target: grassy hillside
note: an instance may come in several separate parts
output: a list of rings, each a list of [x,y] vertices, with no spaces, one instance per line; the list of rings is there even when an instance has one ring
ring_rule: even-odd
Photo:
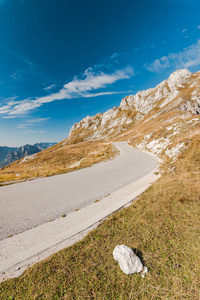
[[[43,151],[15,162],[1,169],[0,170],[0,184],[7,182],[18,181],[42,177],[50,176],[58,174],[70,172],[78,169],[90,166],[95,163],[97,163],[100,161],[108,159],[116,154],[117,150],[113,147],[111,143],[95,142],[94,141],[88,142],[84,142],[76,144],[71,145],[67,145],[65,141],[55,145],[54,146]]]
[[[34,266],[18,278],[6,281],[0,285],[0,291],[1,299],[124,299],[200,299],[200,266],[199,261],[200,245],[199,241],[200,221],[200,135],[199,124],[182,126],[183,132],[177,137],[175,133],[169,148],[173,148],[180,140],[184,142],[186,146],[175,158],[168,158],[164,153],[160,154],[165,159],[162,169],[162,176],[156,183],[134,201],[132,205],[114,214],[100,225],[97,229],[90,233],[80,242],[55,254],[48,259]],[[118,244],[125,244],[133,249],[142,259],[149,269],[149,273],[144,280],[140,274],[130,275],[125,275],[114,260],[112,254],[113,249]],[[139,136],[136,140],[128,133],[134,143],[138,145],[150,131],[155,130],[152,140],[166,135],[161,127],[155,127],[148,130],[144,128],[143,136]]]

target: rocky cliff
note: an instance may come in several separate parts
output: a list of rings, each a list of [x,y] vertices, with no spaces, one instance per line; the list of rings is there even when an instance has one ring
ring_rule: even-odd
[[[30,155],[37,153],[50,147],[56,144],[57,143],[37,143],[33,145],[24,145],[18,148],[11,148],[5,147],[3,148],[8,148],[8,152],[6,157],[0,161],[0,168],[1,168],[15,161]]]
[[[92,117],[88,116],[79,122],[73,125],[69,134],[69,141],[79,142],[84,140],[107,139],[115,137],[138,122],[147,118],[155,118],[169,111],[178,111],[182,115],[189,117],[193,114],[200,115],[200,72],[192,73],[186,69],[182,69],[176,71],[169,76],[169,78],[163,81],[154,88],[138,92],[136,95],[130,95],[123,98],[119,107],[115,107],[102,114],[102,112]]]
[[[17,150],[17,147],[10,147],[4,146],[0,146],[0,162],[1,162],[6,158],[9,153],[9,152]]]

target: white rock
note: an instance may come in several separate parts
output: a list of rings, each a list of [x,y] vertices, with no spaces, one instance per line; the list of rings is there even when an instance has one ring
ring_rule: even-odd
[[[185,144],[184,143],[180,143],[178,144],[174,147],[169,150],[168,148],[165,152],[165,153],[167,156],[171,158],[172,157],[177,157],[185,147]]]
[[[120,267],[122,271],[126,274],[140,273],[143,269],[143,265],[141,261],[137,255],[133,252],[133,250],[125,245],[117,245],[114,250],[113,252],[113,256],[116,261],[118,261]]]
[[[184,83],[186,79],[190,77],[192,73],[189,70],[185,69],[182,69],[178,70],[174,72],[169,76],[168,83],[170,89],[172,90],[175,86],[180,86],[178,87],[182,86],[182,83]]]
[[[35,158],[36,156],[36,154],[32,154],[32,155],[25,156],[21,162],[18,164],[21,164],[29,160],[31,160]]]

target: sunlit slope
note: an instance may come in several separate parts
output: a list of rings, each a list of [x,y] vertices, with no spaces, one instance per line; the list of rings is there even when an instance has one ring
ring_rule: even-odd
[[[80,143],[73,145],[67,145],[65,140],[62,142],[57,144],[52,147],[33,155],[28,156],[5,167],[0,170],[0,183],[25,180],[33,178],[50,176],[54,175],[68,172],[89,166],[100,161],[108,159],[114,155],[117,151],[112,145],[111,143],[95,142],[93,141]]]
[[[109,140],[117,137],[125,132],[129,129],[133,128],[139,123],[143,124],[148,121],[148,127],[156,119],[156,123],[160,124],[160,120],[166,121],[173,118],[187,119],[195,115],[199,115],[200,111],[200,72],[194,73],[189,72],[186,68],[172,73],[168,79],[163,81],[154,88],[139,92],[135,95],[131,95],[123,98],[119,107],[115,107],[111,109],[103,114],[98,114],[92,117],[87,117],[72,126],[69,136],[68,142],[90,140]]]

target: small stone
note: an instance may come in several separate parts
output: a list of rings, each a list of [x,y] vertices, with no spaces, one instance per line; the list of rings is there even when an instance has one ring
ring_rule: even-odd
[[[144,274],[148,274],[148,268],[145,266],[142,273]]]
[[[117,245],[114,250],[113,252],[113,256],[116,261],[118,261],[120,267],[122,271],[126,274],[131,274],[138,273],[142,272],[143,268],[143,265],[141,261],[137,255],[133,252],[133,250],[125,245]]]

